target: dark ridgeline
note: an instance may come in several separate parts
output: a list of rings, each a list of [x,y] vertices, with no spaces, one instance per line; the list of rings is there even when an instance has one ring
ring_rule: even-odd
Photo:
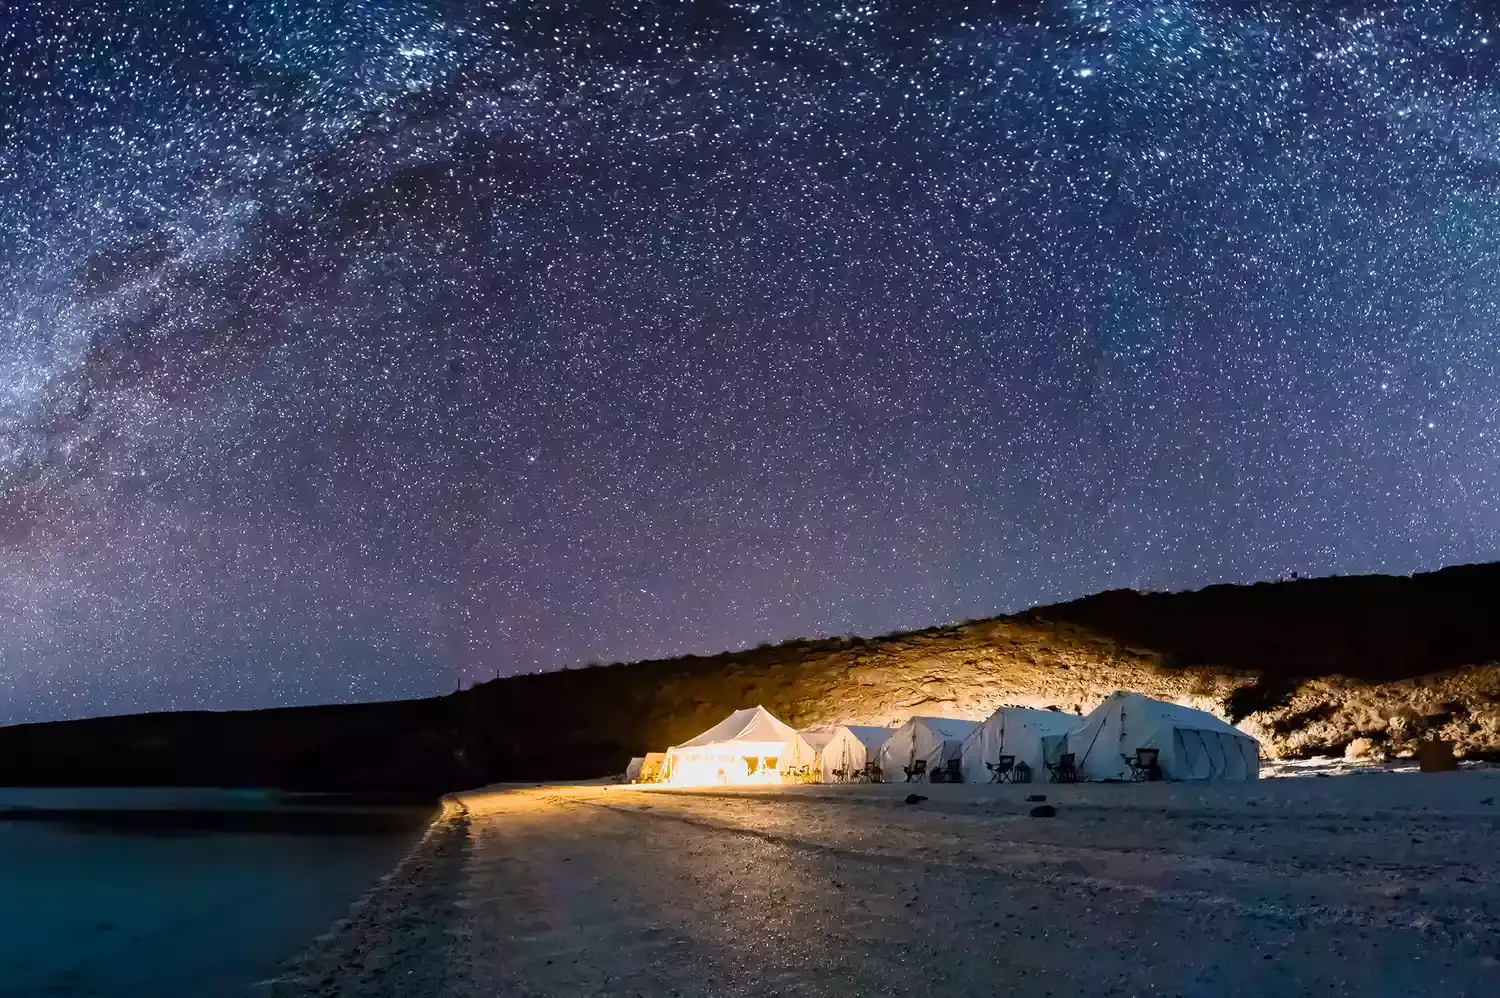
[[[1454,722],[1470,733],[1469,755],[1500,750],[1500,727],[1473,719],[1491,712],[1500,720],[1500,622],[1500,564],[1455,567],[1411,577],[1365,576],[1213,587],[1190,593],[1154,594],[1115,591],[1007,617],[872,639],[843,638],[797,641],[738,652],[502,678],[453,695],[422,700],[253,711],[162,713],[0,728],[0,785],[145,785],[258,786],[425,795],[493,781],[585,778],[621,770],[629,757],[688,738],[734,709],[759,703],[794,725],[947,710],[975,714],[1019,696],[1050,696],[1065,708],[1123,686],[1163,695],[1190,693],[1217,698],[1233,718],[1259,713],[1268,737],[1280,737],[1333,714],[1304,685],[1342,676],[1357,686],[1402,681],[1434,685],[1433,674],[1464,669],[1466,699],[1414,722],[1411,731]],[[1338,728],[1338,739],[1298,744],[1294,752],[1340,752],[1351,731]]]

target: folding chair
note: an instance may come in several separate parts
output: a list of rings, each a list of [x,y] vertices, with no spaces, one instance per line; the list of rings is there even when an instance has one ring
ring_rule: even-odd
[[[1011,755],[999,755],[997,763],[985,763],[991,774],[989,783],[1007,783],[1013,781],[1015,766],[1015,757]]]
[[[1155,781],[1160,780],[1162,775],[1159,763],[1159,749],[1153,748],[1138,748],[1136,752],[1135,761],[1132,767],[1132,779],[1142,781]]]
[[[1075,761],[1076,757],[1075,753],[1066,753],[1061,755],[1057,763],[1045,763],[1049,773],[1049,781],[1055,783],[1070,783],[1077,782],[1078,774]]]

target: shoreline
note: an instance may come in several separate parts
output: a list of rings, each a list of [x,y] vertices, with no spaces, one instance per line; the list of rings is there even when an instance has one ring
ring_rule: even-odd
[[[351,904],[348,915],[332,924],[299,953],[289,958],[275,976],[250,984],[246,994],[261,998],[301,998],[345,993],[354,987],[360,995],[434,995],[451,974],[451,962],[445,959],[453,940],[444,938],[456,913],[457,894],[468,846],[469,812],[458,794],[445,795],[421,836],[394,867]]]

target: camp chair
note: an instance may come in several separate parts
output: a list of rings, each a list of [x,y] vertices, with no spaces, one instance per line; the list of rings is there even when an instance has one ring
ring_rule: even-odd
[[[1058,763],[1045,763],[1048,770],[1050,782],[1057,783],[1070,783],[1077,782],[1078,774],[1075,761],[1075,753],[1065,753],[1060,756]]]
[[[963,778],[961,768],[961,759],[955,758],[947,761],[942,768],[944,775],[943,782],[950,783],[963,783]]]
[[[1011,755],[999,755],[997,763],[985,763],[991,774],[989,783],[1004,783],[1011,782],[1014,776],[1015,764],[1015,757]]]
[[[1153,748],[1138,749],[1138,755],[1146,770],[1148,780],[1155,781],[1161,780],[1163,775],[1159,762],[1159,749]]]
[[[1161,780],[1161,773],[1159,762],[1159,749],[1151,748],[1138,748],[1134,756],[1123,756],[1131,771],[1131,781],[1136,782]]]
[[[909,766],[902,767],[905,774],[905,782],[909,783],[914,782],[924,782],[927,774],[927,760],[916,760]]]
[[[863,781],[869,783],[879,783],[883,782],[883,772],[882,767],[875,763],[867,763],[866,767],[863,774]]]
[[[837,783],[841,783],[845,782],[846,771],[843,769],[832,769],[829,774],[833,777],[833,782]]]
[[[1010,777],[1009,783],[1030,783],[1032,780],[1032,769],[1026,762],[1022,761],[1016,763]]]

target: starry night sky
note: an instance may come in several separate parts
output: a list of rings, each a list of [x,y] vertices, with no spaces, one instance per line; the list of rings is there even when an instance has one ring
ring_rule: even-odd
[[[439,0],[20,0],[0,16],[0,722],[197,706],[235,707],[428,694],[504,672],[731,648],[804,634],[873,633],[1001,612],[1112,587],[1174,589],[1303,573],[1405,572],[1500,555],[1500,25],[1486,7],[1441,3],[812,1],[446,3]]]

